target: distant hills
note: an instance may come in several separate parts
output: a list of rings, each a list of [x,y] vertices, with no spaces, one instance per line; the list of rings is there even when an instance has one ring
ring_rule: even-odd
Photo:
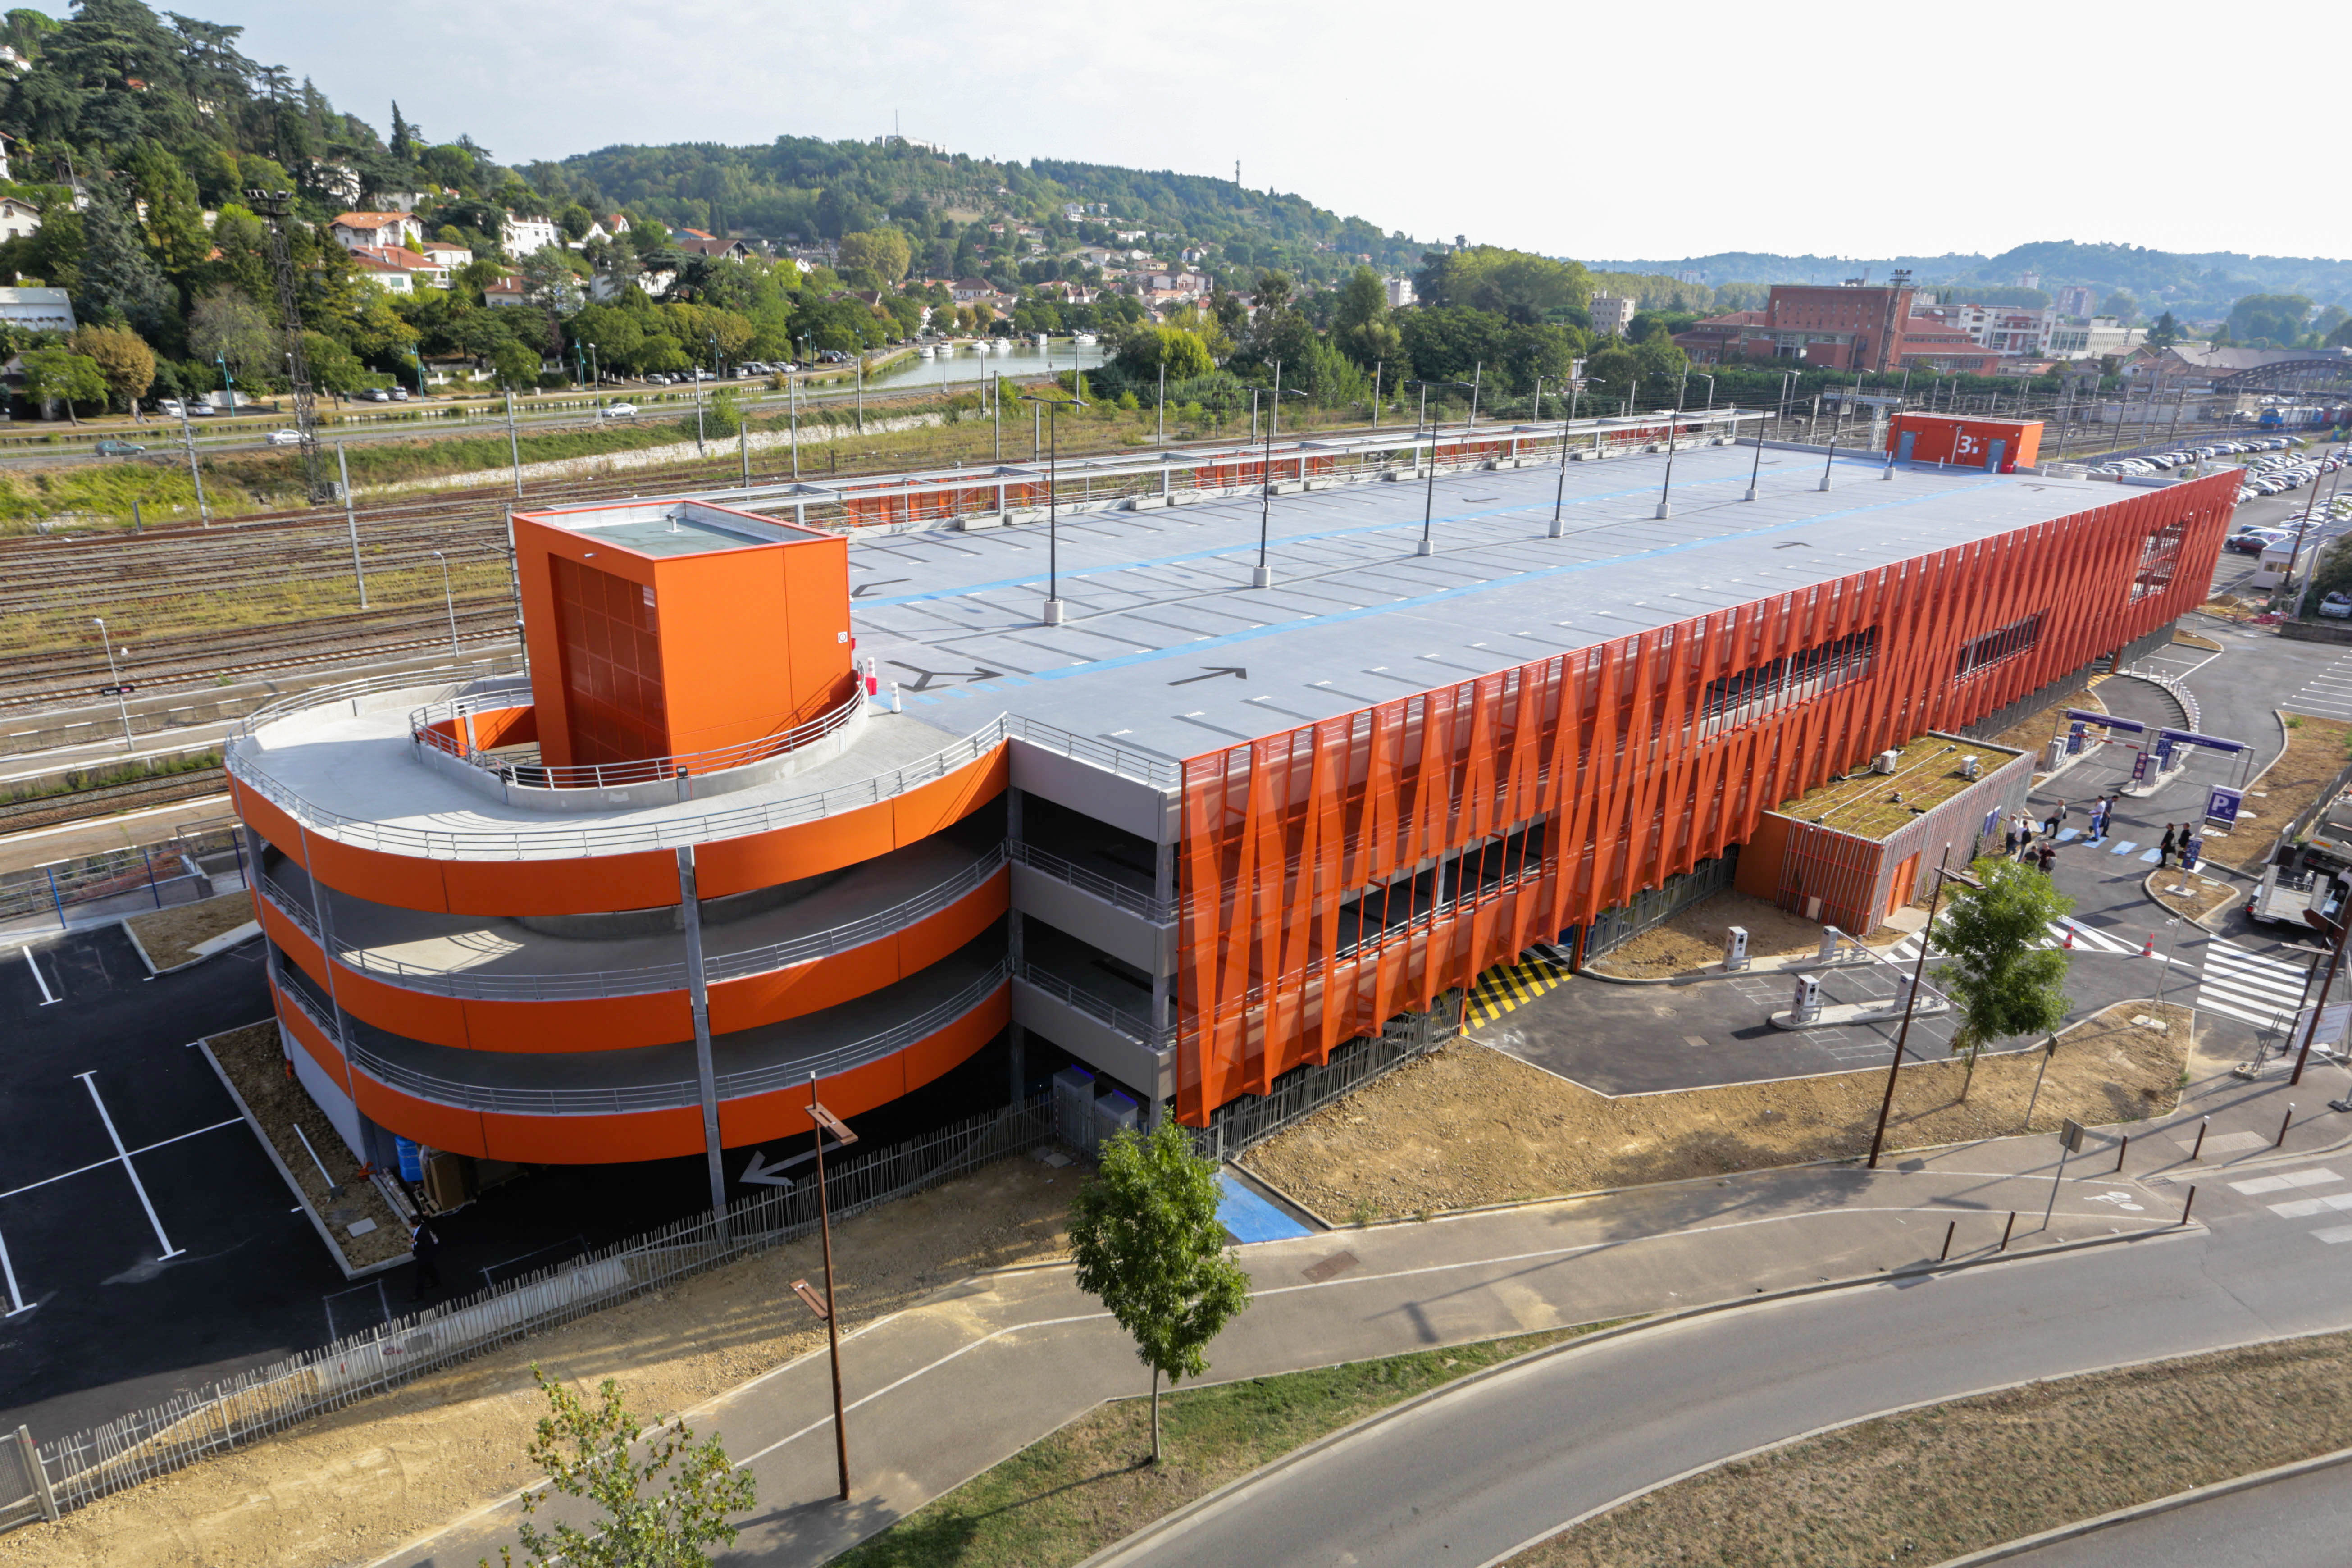
[[[1860,258],[1732,251],[1688,258],[1585,261],[1591,268],[1678,276],[1691,272],[1710,288],[1728,283],[1835,283],[1867,273],[1874,281],[1883,281],[1898,268],[1908,268],[1919,283],[2014,287],[2025,274],[2036,275],[2045,292],[2070,285],[2086,285],[2105,293],[2120,289],[2134,294],[2147,315],[2168,309],[2185,318],[2216,319],[2227,315],[2234,300],[2252,293],[2302,294],[2320,305],[2352,304],[2352,260],[2259,256],[2231,252],[2176,253],[2134,246],[2060,240],[2026,243],[1996,256],[1957,253]]]

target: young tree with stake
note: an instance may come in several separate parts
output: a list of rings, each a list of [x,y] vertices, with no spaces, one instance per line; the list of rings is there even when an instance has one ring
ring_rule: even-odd
[[[750,1473],[733,1468],[716,1436],[698,1445],[683,1423],[665,1430],[661,1422],[639,1456],[645,1430],[626,1407],[617,1381],[604,1379],[593,1407],[570,1388],[549,1377],[533,1363],[531,1372],[549,1402],[528,1453],[548,1478],[547,1485],[522,1497],[527,1515],[557,1492],[594,1503],[604,1515],[584,1530],[564,1522],[547,1533],[526,1520],[518,1529],[524,1563],[540,1568],[709,1568],[705,1546],[734,1543],[739,1531],[728,1519],[752,1508],[756,1490]],[[510,1568],[516,1561],[512,1548],[500,1547],[500,1563]]]
[[[1151,1405],[1152,1461],[1160,1459],[1160,1382],[1163,1373],[1171,1382],[1207,1371],[1206,1347],[1249,1302],[1249,1280],[1230,1254],[1218,1216],[1217,1164],[1195,1152],[1185,1128],[1167,1120],[1146,1136],[1124,1131],[1102,1148],[1098,1173],[1073,1202],[1069,1231],[1078,1285],[1097,1298],[1137,1342],[1139,1358],[1152,1368]]]
[[[1986,1047],[2010,1037],[2052,1033],[2063,1024],[2070,1003],[2063,988],[2072,962],[2066,951],[2042,945],[2047,925],[2072,911],[2074,904],[2038,869],[1997,857],[1987,857],[1970,868],[1978,887],[1958,885],[1933,941],[1951,960],[1936,970],[1936,979],[1954,1001],[1958,1022],[1949,1049],[1969,1061],[1960,1098],[1965,1101],[1978,1057]]]

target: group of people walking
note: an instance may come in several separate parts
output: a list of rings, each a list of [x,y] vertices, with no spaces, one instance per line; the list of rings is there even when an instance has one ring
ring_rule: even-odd
[[[2004,857],[2038,865],[2046,875],[2055,860],[2058,837],[2071,810],[2067,802],[2060,799],[2039,823],[2028,809],[2021,808],[2005,826]],[[2184,869],[2193,868],[2201,847],[2189,824],[2167,825],[2158,847],[2159,867],[2169,866],[2177,854]],[[2084,843],[2097,843],[2107,837],[2116,797],[2112,795],[2092,801]]]

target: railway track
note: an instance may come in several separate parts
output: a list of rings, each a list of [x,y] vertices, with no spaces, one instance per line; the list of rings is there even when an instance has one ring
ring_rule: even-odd
[[[225,769],[217,768],[0,805],[0,834],[16,833],[223,793],[226,787]]]

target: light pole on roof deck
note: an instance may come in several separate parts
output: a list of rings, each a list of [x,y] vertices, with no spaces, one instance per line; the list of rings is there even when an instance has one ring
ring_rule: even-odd
[[[1425,503],[1423,532],[1414,553],[1420,557],[1434,554],[1433,535],[1434,472],[1437,462],[1438,437],[1435,424],[1430,426],[1431,450],[1426,467]],[[1471,388],[1475,393],[1475,384],[1454,381],[1432,381],[1421,380],[1406,384],[1423,389],[1425,407],[1427,388],[1435,387]]]
[[[1688,377],[1686,374],[1679,386],[1675,412],[1667,431],[1668,461],[1663,479],[1661,496],[1654,515],[1657,520],[1671,518],[1671,480],[1678,441],[1680,422],[1685,409]]]
[[[1042,405],[1049,431],[1048,466],[1049,574],[1048,594],[1041,616],[1043,624],[1055,626],[1064,623],[1064,605],[1058,595],[1057,549],[1057,488],[1058,413],[1065,407],[1088,405],[1077,397],[1044,397],[1024,392],[1019,399]]]
[[[1253,572],[1251,587],[1262,589],[1271,587],[1271,573],[1267,559],[1270,524],[1270,503],[1273,491],[1272,448],[1279,416],[1280,399],[1286,395],[1304,399],[1307,395],[1295,388],[1286,391],[1281,385],[1281,361],[1274,361],[1275,375],[1271,397],[1271,416],[1266,422],[1261,478],[1262,481],[1261,536],[1257,561]]]

